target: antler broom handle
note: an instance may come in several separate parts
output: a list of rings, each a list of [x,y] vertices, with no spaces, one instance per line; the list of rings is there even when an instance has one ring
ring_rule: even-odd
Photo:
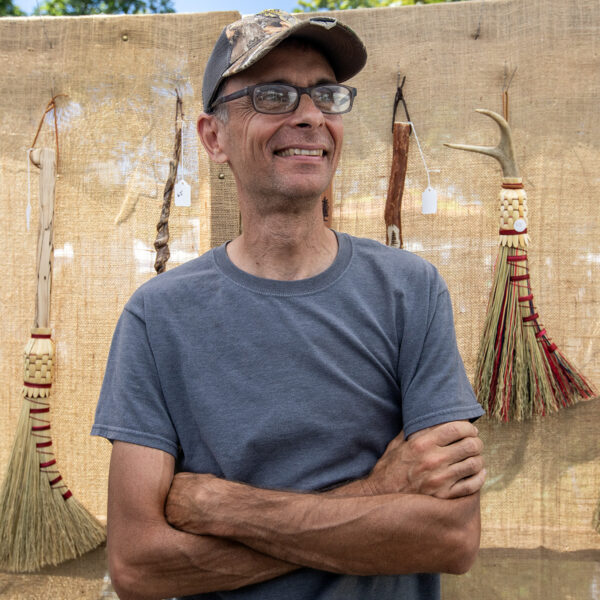
[[[30,156],[32,163],[40,168],[39,187],[40,215],[39,220],[40,224],[38,236],[37,253],[37,277],[36,310],[34,328],[49,328],[50,320],[50,303],[52,279],[53,247],[53,226],[55,195],[56,171],[56,154],[54,150],[45,148],[31,150]]]
[[[480,153],[493,157],[500,163],[503,174],[502,188],[499,195],[500,207],[499,232],[501,245],[510,247],[526,249],[529,243],[529,237],[527,231],[527,196],[520,178],[515,156],[510,127],[504,118],[495,112],[484,109],[477,109],[477,112],[490,117],[498,124],[501,134],[501,138],[497,146],[477,146],[448,143],[443,144],[450,148]]]
[[[504,178],[518,178],[520,177],[515,158],[515,154],[509,125],[503,117],[492,111],[484,109],[476,109],[476,112],[486,115],[493,119],[498,124],[501,134],[501,138],[499,142],[496,146],[479,146],[449,143],[445,143],[444,145],[451,148],[458,149],[485,154],[494,158],[499,162],[502,168]]]

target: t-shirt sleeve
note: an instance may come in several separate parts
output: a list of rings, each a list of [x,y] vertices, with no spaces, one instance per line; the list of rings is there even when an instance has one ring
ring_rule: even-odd
[[[407,436],[419,430],[453,420],[474,420],[480,417],[484,412],[477,400],[466,374],[456,341],[451,301],[445,283],[440,279],[438,285],[419,328],[420,332],[415,328],[412,335],[404,342],[400,352],[399,369],[399,377],[401,384],[403,421],[404,432]]]
[[[176,456],[179,446],[177,436],[165,402],[153,354],[148,337],[141,307],[131,299],[125,308],[118,322],[112,341],[103,382],[91,434],[105,437],[111,441],[118,440],[159,449]]]

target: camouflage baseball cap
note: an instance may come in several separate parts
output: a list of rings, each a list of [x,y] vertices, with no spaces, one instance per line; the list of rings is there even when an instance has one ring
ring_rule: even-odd
[[[317,16],[302,20],[282,11],[272,9],[263,11],[255,15],[249,15],[225,27],[216,43],[206,66],[203,79],[203,100],[204,110],[208,113],[222,80],[243,71],[257,62],[285,39],[294,38],[303,40],[311,44],[321,51],[328,60],[339,83],[349,79],[360,71],[365,66],[367,55],[365,47],[354,31],[334,18],[325,16]]]

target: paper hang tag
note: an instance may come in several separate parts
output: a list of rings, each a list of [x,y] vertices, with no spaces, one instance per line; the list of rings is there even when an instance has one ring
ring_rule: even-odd
[[[191,206],[191,188],[189,184],[183,179],[176,182],[174,191],[175,197],[175,205],[178,206],[188,207]]]
[[[422,214],[435,214],[437,211],[437,194],[436,190],[429,186],[422,192]]]
[[[520,233],[524,231],[527,227],[527,223],[526,222],[523,218],[518,218],[514,223],[514,230]]]

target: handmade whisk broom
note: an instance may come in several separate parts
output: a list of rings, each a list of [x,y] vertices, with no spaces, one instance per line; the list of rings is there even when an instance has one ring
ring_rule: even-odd
[[[0,491],[0,568],[14,572],[27,572],[37,570],[46,565],[55,565],[78,556],[100,545],[105,539],[104,527],[78,502],[65,484],[57,468],[50,434],[49,401],[55,352],[49,326],[53,244],[53,225],[56,154],[53,149],[44,148],[31,151],[31,161],[40,167],[40,224],[37,251],[37,278],[36,315],[30,339],[25,348],[23,403],[5,480]]]
[[[502,188],[500,194],[500,244],[482,337],[477,359],[474,387],[479,401],[490,416],[502,421],[519,420],[536,415],[543,415],[594,396],[594,390],[579,371],[570,363],[551,340],[539,321],[539,316],[534,306],[529,273],[527,251],[529,240],[527,229],[527,198],[516,163],[510,128],[505,119],[491,111],[480,109],[476,111],[493,118],[500,127],[501,139],[497,147],[487,147],[445,143],[448,147],[486,154],[498,160],[503,170]]]

